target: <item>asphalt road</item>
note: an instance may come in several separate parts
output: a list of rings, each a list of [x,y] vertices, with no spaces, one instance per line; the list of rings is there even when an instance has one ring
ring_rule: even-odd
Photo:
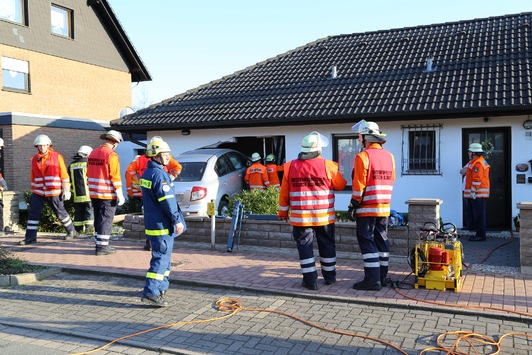
[[[424,349],[437,346],[436,336],[449,331],[468,331],[496,339],[509,332],[532,333],[532,323],[529,318],[460,310],[453,312],[436,308],[371,304],[337,300],[317,300],[307,296],[297,297],[210,287],[185,286],[173,284],[166,297],[171,305],[167,308],[149,308],[139,301],[144,280],[134,277],[120,277],[101,274],[75,273],[63,272],[37,283],[0,289],[0,354],[73,354],[91,351],[121,337],[127,338],[94,353],[101,354],[361,354],[418,354]],[[522,336],[509,336],[503,338],[501,354],[532,354],[532,339]],[[233,314],[218,310],[215,302],[225,298],[236,300],[245,308]],[[492,353],[494,349],[490,346],[482,348],[480,354]],[[326,329],[332,329],[346,334],[333,333]],[[301,321],[313,322],[315,327]],[[132,337],[128,336],[139,332],[143,333]],[[158,330],[147,331],[160,326]]]

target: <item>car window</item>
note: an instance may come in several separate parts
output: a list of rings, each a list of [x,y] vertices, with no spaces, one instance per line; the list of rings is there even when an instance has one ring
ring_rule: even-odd
[[[233,171],[233,167],[227,159],[226,155],[221,155],[217,160],[215,164],[215,172],[216,172],[218,176],[223,176]]]
[[[206,162],[181,162],[182,170],[178,176],[177,181],[185,181],[183,182],[192,181],[200,181],[203,177],[205,170],[206,166]]]
[[[246,158],[245,157],[233,152],[231,152],[227,154],[228,159],[229,159],[236,170],[247,167],[246,160]]]

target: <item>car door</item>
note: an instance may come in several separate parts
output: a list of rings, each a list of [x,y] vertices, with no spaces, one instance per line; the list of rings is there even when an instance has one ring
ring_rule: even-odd
[[[218,190],[216,198],[216,201],[219,202],[222,196],[227,195],[232,196],[235,192],[235,178],[234,169],[231,163],[228,159],[226,154],[219,156],[215,164],[215,171],[218,176],[219,185],[218,186]]]

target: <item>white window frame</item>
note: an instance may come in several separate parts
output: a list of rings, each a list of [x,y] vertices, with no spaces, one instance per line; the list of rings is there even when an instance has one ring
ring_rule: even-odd
[[[64,7],[55,4],[51,4],[51,33],[60,37],[73,38],[73,11]]]
[[[30,92],[29,71],[29,62],[27,61],[17,59],[8,57],[1,57],[2,77],[2,89],[8,91],[12,91],[28,93]],[[22,85],[11,85],[9,78],[14,79],[18,77],[18,80],[14,83],[19,83]]]

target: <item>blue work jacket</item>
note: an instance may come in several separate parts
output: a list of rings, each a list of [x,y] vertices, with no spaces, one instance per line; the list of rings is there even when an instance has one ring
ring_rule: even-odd
[[[186,227],[184,217],[177,202],[173,185],[170,175],[163,169],[163,166],[153,161],[149,161],[146,169],[141,178],[142,197],[144,212],[145,233],[149,236],[175,235],[175,225],[180,222]]]

